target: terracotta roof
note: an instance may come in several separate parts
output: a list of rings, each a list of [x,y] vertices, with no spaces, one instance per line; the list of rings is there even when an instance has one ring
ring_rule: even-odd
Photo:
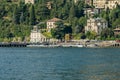
[[[48,22],[56,22],[62,20],[58,18],[54,18],[47,21]]]
[[[120,28],[116,28],[113,30],[120,30]]]

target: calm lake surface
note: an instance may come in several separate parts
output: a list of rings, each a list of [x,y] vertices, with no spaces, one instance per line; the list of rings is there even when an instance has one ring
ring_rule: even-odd
[[[0,48],[0,80],[120,80],[120,49],[118,48],[95,49],[79,48]]]

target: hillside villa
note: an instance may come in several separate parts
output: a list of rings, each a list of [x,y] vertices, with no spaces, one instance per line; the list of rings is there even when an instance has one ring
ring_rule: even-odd
[[[50,31],[51,29],[56,27],[55,23],[59,21],[60,21],[62,20],[58,18],[54,18],[47,21],[47,30]]]
[[[85,33],[87,33],[89,31],[93,31],[97,33],[99,35],[103,29],[107,28],[108,26],[108,25],[107,21],[101,18],[91,18],[87,20],[87,25],[85,27]]]
[[[38,30],[37,25],[36,27],[35,25],[33,30],[31,30],[30,38],[30,42],[33,43],[40,43],[47,42],[47,38]]]

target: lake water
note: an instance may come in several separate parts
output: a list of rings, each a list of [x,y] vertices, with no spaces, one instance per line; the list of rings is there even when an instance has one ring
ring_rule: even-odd
[[[111,48],[101,49],[73,48],[0,48],[0,80],[120,80],[120,49],[118,48]]]

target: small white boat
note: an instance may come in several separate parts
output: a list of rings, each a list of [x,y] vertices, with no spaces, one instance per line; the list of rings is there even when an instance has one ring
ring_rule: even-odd
[[[95,48],[99,47],[95,44],[90,44],[85,47],[91,48]]]
[[[85,47],[82,45],[62,45],[62,47]]]
[[[75,45],[78,47],[85,47],[82,45]]]
[[[27,45],[27,47],[43,47],[45,45]]]

